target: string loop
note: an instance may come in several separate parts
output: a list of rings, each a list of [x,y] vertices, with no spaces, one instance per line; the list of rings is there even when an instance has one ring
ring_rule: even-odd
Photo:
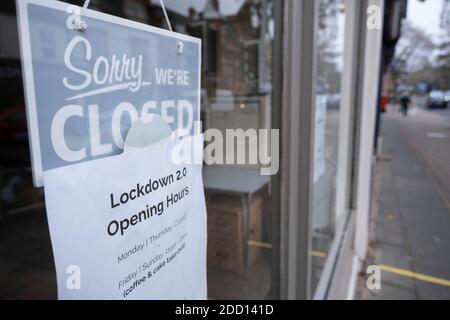
[[[172,27],[166,10],[165,5],[163,0],[160,0],[160,3],[165,19],[169,29],[172,33]],[[86,30],[87,26],[85,22],[81,20],[81,16],[80,19],[76,19],[74,22],[75,26],[76,29],[81,30],[81,31]],[[87,9],[90,3],[90,0],[85,0],[83,5],[83,9]],[[179,44],[178,50],[179,54],[181,54],[183,50],[182,45]]]
[[[165,7],[164,2],[163,0],[160,0],[160,4],[163,11],[164,17],[165,15],[166,22],[170,31],[172,32],[172,29],[171,24],[168,17],[167,12]]]

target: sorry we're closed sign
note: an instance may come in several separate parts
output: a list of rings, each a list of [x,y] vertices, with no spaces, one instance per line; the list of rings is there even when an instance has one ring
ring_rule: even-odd
[[[18,4],[21,47],[25,84],[27,112],[35,184],[42,187],[42,172],[50,169],[121,153],[128,130],[136,120],[150,121],[152,114],[160,115],[170,126],[172,130],[179,129],[194,135],[194,123],[199,120],[200,96],[200,62],[201,43],[199,39],[123,19],[88,9],[84,9],[61,2],[48,0],[19,0]],[[75,28],[74,19],[82,19],[87,28],[81,29]]]

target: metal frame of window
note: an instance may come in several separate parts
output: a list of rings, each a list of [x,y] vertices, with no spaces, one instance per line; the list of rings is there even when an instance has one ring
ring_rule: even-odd
[[[279,261],[280,265],[279,286],[279,296],[283,299],[307,299],[311,297],[310,291],[311,239],[312,177],[314,129],[315,84],[316,72],[316,34],[318,19],[318,1],[304,0],[285,0],[283,11],[283,62],[282,67],[285,71],[283,75],[282,102],[281,154],[280,217],[280,248]]]
[[[272,89],[271,129],[282,129],[282,123],[281,110],[282,102],[283,60],[283,13],[284,1],[279,0],[273,2],[274,30],[275,32],[274,37],[272,61]],[[280,231],[281,217],[280,213],[281,193],[281,175],[280,173],[271,177],[271,210],[272,258],[271,268],[272,270],[272,287],[271,298],[274,299],[280,298],[280,256]],[[280,153],[282,145],[280,140]]]

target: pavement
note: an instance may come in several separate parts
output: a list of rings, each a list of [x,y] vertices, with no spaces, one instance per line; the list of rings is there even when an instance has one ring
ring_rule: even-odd
[[[408,117],[403,117],[396,108],[390,110],[382,116],[381,132],[382,140],[382,151],[378,158],[374,171],[373,190],[372,239],[368,256],[364,264],[359,280],[357,295],[357,299],[450,299],[450,111],[426,111],[417,100]],[[367,277],[365,271],[368,265],[379,265],[381,272],[381,289],[369,290],[366,285]]]

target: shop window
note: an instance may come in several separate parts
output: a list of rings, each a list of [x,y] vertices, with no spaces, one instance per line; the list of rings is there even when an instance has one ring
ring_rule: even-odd
[[[216,129],[224,133],[228,129],[270,129],[270,116],[272,109],[271,71],[272,66],[273,32],[272,0],[250,1],[207,0],[199,1],[166,1],[166,6],[172,25],[178,31],[203,39],[202,99],[201,110],[204,129]],[[203,173],[208,211],[208,298],[219,299],[264,299],[272,297],[272,217],[279,212],[271,212],[271,193],[270,176],[261,176],[259,163],[205,165]],[[6,105],[4,100],[0,101],[0,146],[2,150],[0,166],[0,298],[56,298],[56,278],[42,190],[34,188],[32,184],[25,112],[20,75],[12,80],[7,78],[10,70],[9,64],[0,58],[0,83],[9,82],[11,96]],[[158,1],[107,1],[97,0],[92,2],[92,9],[165,28],[165,24]],[[42,36],[42,41],[57,41],[58,34],[49,30],[48,34]],[[248,137],[244,142],[252,150],[255,143],[261,148],[261,142]],[[62,53],[49,51],[40,53],[51,63],[54,56]],[[144,41],[131,36],[129,40],[147,45]],[[9,15],[15,20],[14,12],[0,12]],[[19,66],[21,61],[17,57],[15,65]]]
[[[187,26],[186,31],[191,36],[202,39],[202,51],[203,55],[202,60],[202,70],[212,73],[217,73],[217,67],[217,31],[207,27],[205,22],[196,21]]]
[[[335,238],[336,214],[336,189],[340,187],[336,183],[338,169],[340,165],[338,161],[338,148],[341,107],[341,76],[343,65],[344,32],[345,20],[345,8],[343,0],[321,0],[319,4],[319,18],[317,39],[316,100],[315,110],[314,175],[314,187],[313,192],[314,196],[312,220],[312,295],[316,289],[321,277],[325,276],[323,272],[324,266],[329,256],[329,251]]]

